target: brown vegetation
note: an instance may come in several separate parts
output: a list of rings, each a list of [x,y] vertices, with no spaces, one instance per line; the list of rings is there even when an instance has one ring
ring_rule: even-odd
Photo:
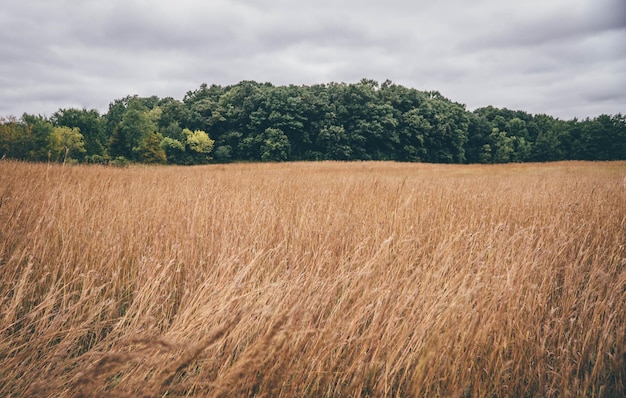
[[[516,396],[620,396],[626,383],[626,162],[529,164],[474,166],[385,163],[313,163],[253,164],[189,167],[114,167],[29,164],[4,160],[0,164],[0,396]]]

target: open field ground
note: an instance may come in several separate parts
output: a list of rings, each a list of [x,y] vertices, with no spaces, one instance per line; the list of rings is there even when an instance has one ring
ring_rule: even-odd
[[[486,165],[442,165],[387,163],[304,163],[215,165],[196,167],[143,167],[65,166],[0,161],[0,396],[313,396],[621,396],[626,383],[626,162]]]

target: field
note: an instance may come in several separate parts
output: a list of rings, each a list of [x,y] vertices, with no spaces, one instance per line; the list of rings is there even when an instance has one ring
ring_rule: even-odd
[[[621,396],[626,385],[626,162],[568,162],[544,164],[448,165],[358,162],[211,165],[194,167],[132,166],[126,168],[32,164],[0,160],[0,396],[282,396],[287,397],[442,396]]]

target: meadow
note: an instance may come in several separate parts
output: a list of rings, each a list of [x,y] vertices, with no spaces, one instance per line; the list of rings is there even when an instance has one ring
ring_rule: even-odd
[[[621,396],[626,385],[626,162],[570,162],[494,165],[445,165],[380,162],[331,162],[209,165],[189,167],[136,165],[125,168],[24,163],[1,160],[0,173],[0,396],[130,396],[403,397],[440,397]]]

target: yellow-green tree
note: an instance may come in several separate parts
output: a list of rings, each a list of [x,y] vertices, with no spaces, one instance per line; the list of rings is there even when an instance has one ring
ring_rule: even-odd
[[[143,137],[141,141],[138,149],[140,157],[141,162],[146,163],[157,163],[161,164],[166,163],[167,160],[166,153],[163,147],[160,145],[164,137],[159,133],[148,133]]]
[[[78,128],[63,127],[54,127],[49,137],[49,141],[48,146],[50,151],[51,159],[65,161],[69,159],[79,160],[86,152],[83,136]]]
[[[206,132],[199,130],[192,131],[184,128],[183,133],[186,138],[186,148],[185,148],[191,164],[201,164],[206,163],[211,159],[209,155],[213,149],[215,141],[210,138]]]

